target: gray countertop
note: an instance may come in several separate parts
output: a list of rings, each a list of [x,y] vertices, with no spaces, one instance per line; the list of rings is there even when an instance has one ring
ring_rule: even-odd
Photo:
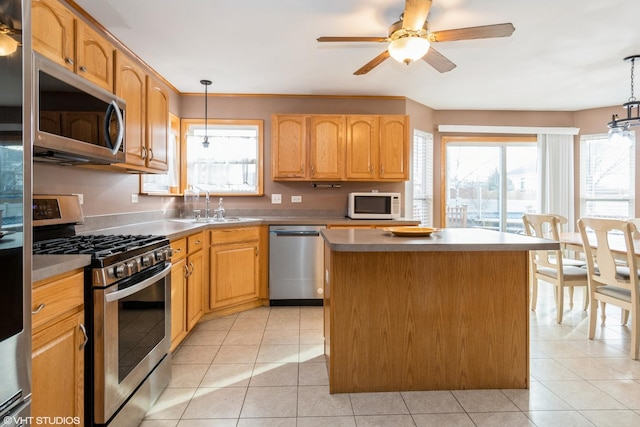
[[[242,221],[218,222],[209,222],[197,223],[192,220],[179,220],[175,219],[153,221],[84,232],[80,234],[102,234],[106,235],[123,234],[160,235],[167,236],[172,241],[206,229],[223,228],[262,225],[302,224],[317,225],[387,225],[391,226],[406,225],[415,225],[418,221],[405,219],[395,220],[354,220],[342,217],[334,218],[286,217],[264,217],[262,218],[242,218]],[[87,266],[91,263],[91,255],[34,255],[32,263],[32,281],[38,281],[79,268]]]
[[[426,237],[400,237],[381,229],[329,229],[321,231],[322,236],[331,250],[339,252],[411,252],[434,251],[507,251],[550,250],[559,249],[559,243],[551,240],[535,238],[527,236],[476,228],[450,228],[441,230]]]

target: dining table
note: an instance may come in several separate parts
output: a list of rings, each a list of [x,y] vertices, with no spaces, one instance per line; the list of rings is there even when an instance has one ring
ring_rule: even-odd
[[[561,232],[559,236],[561,245],[566,250],[578,252],[584,252],[583,242],[582,237],[580,232]],[[621,258],[626,256],[627,251],[623,235],[619,234],[609,233],[609,243],[613,253],[618,255]],[[637,232],[633,232],[633,238],[634,252],[636,257],[640,257],[640,234]],[[589,241],[592,246],[594,246],[595,236],[588,232]]]

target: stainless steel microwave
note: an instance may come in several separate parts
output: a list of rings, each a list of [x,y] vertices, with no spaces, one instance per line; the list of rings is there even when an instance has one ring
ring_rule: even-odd
[[[37,53],[34,53],[34,113],[35,119],[33,160],[52,162],[62,164],[101,164],[120,163],[125,161],[124,121],[125,115],[125,101],[66,69]]]
[[[401,193],[363,192],[354,192],[348,194],[348,217],[355,219],[395,219],[400,218],[401,212]]]

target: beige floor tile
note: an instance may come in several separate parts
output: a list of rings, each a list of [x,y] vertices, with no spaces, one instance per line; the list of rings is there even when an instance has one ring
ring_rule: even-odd
[[[329,427],[327,426],[336,427],[356,427],[355,417],[351,416],[332,417],[326,416],[328,417],[297,417],[297,427]]]
[[[355,416],[357,427],[412,427],[416,425],[410,415],[368,415]]]
[[[569,404],[573,409],[580,410],[617,409],[626,409],[622,404],[611,397],[606,393],[596,387],[589,382],[584,380],[578,381],[542,381],[542,384]]]
[[[300,329],[300,344],[324,344],[324,333],[322,329]]]
[[[296,418],[291,417],[289,418],[242,418],[238,421],[237,426],[240,427],[296,427]]]
[[[238,418],[240,413],[245,396],[247,392],[246,388],[237,388],[230,387],[226,388],[201,388],[197,389],[194,396],[188,405],[182,418],[187,419],[228,418]]]
[[[403,414],[409,414],[408,408],[399,392],[384,392],[382,393],[351,393],[350,398],[354,413],[356,415]]]
[[[321,316],[302,316],[300,319],[300,329],[315,329],[322,330],[324,322],[324,318]]]
[[[256,363],[251,378],[250,386],[298,386],[298,363]]]
[[[171,379],[167,388],[184,388],[186,387],[195,388],[199,386],[209,366],[206,364],[201,364],[197,365],[172,365],[171,371]]]
[[[320,363],[322,362],[327,363],[324,354],[324,344],[301,344],[299,350],[299,362],[316,362]]]
[[[172,355],[172,364],[209,364],[212,362],[220,347],[218,346],[180,346]]]
[[[212,330],[229,331],[231,328],[237,316],[238,315],[234,315],[225,317],[207,320],[206,316],[196,325],[196,330]]]
[[[627,378],[624,374],[607,365],[598,359],[590,358],[563,358],[561,359],[556,359],[558,363],[574,372],[583,379],[590,380],[619,379],[623,379]]]
[[[143,420],[139,426],[140,427],[176,427],[178,423],[178,420]]]
[[[571,410],[570,405],[539,382],[532,382],[529,390],[509,389],[501,390],[520,410],[525,412],[530,411],[550,411]]]
[[[242,418],[286,417],[296,417],[297,387],[288,387],[249,387],[244,402],[240,416]]]
[[[640,414],[630,410],[620,410],[616,411],[610,410],[605,411],[581,411],[580,413],[597,427],[636,427],[640,425]]]
[[[263,335],[263,331],[247,331],[231,330],[227,335],[222,345],[260,345],[262,341]]]
[[[269,317],[271,313],[271,307],[264,306],[238,313],[237,316],[238,319],[250,318],[257,319],[265,319]]]
[[[456,390],[451,392],[466,412],[489,412],[512,411],[516,411],[519,409],[499,390]]]
[[[561,340],[543,340],[534,342],[535,347],[552,358],[561,358],[588,357],[588,354],[582,351],[569,343],[568,339],[563,339]]]
[[[567,368],[563,366],[554,359],[535,359],[530,361],[530,374],[532,378],[539,381],[548,380],[577,380],[581,379],[579,375]]]
[[[270,318],[281,317],[296,318],[300,318],[302,307],[298,306],[277,306],[271,307],[270,314]]]
[[[538,426],[551,427],[593,427],[593,424],[586,419],[579,411],[546,411],[533,411],[527,413],[528,417]]]
[[[300,331],[297,329],[284,329],[280,330],[266,330],[263,337],[262,342],[263,345],[291,344],[299,344],[300,340]]]
[[[179,422],[177,427],[235,427],[237,423],[236,419],[197,419],[195,420],[182,420]]]
[[[228,332],[227,331],[209,330],[194,330],[185,340],[182,345],[183,346],[197,345],[202,346],[207,346],[218,345],[218,346],[222,344]]]
[[[222,346],[214,358],[213,363],[254,363],[260,347],[257,345],[249,345],[243,346],[237,345],[239,346]]]
[[[257,363],[297,363],[299,358],[299,345],[278,344],[280,345],[261,345],[256,360]]]
[[[590,381],[592,385],[605,392],[612,397],[626,406],[627,408],[635,410],[640,410],[640,383],[632,380],[598,380],[596,381]]]
[[[214,363],[210,365],[201,382],[201,387],[215,388],[230,387],[247,387],[249,384],[254,365],[252,363],[238,364]]]
[[[320,385],[327,386],[329,385],[327,368],[326,363],[304,362],[306,363],[299,363],[299,374],[298,385]]]
[[[191,399],[194,395],[196,391],[196,388],[167,388],[162,393],[152,407],[147,413],[145,419],[148,420],[179,420],[183,414]]]
[[[348,394],[329,394],[329,386],[298,386],[298,417],[328,416],[334,416],[353,415],[353,411]]]
[[[287,330],[291,329],[298,330],[300,329],[299,318],[298,316],[271,316],[266,323],[266,330]]]
[[[469,416],[465,413],[457,413],[453,414],[414,414],[413,417],[417,427],[474,427],[475,425]]]
[[[523,412],[483,412],[479,413],[469,413],[469,416],[477,427],[503,427],[507,426],[512,427],[535,427],[535,425]]]
[[[627,356],[629,355],[625,355],[621,357],[609,358],[602,358],[598,359],[603,363],[607,365],[624,374],[626,378],[640,380],[640,362],[632,360]]]
[[[410,392],[402,392],[401,394],[411,414],[428,413],[450,413],[465,412],[450,391],[412,391]]]
[[[266,318],[258,318],[244,317],[242,318],[237,318],[234,322],[231,328],[231,331],[264,331],[267,322]]]

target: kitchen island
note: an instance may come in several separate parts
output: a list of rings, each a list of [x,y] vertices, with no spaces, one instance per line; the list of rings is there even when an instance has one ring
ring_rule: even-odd
[[[529,387],[529,369],[528,250],[558,249],[559,242],[481,229],[451,229],[440,230],[428,237],[397,237],[384,230],[350,229],[330,229],[321,231],[325,241],[324,321],[325,349],[331,393],[463,389],[524,389]]]

